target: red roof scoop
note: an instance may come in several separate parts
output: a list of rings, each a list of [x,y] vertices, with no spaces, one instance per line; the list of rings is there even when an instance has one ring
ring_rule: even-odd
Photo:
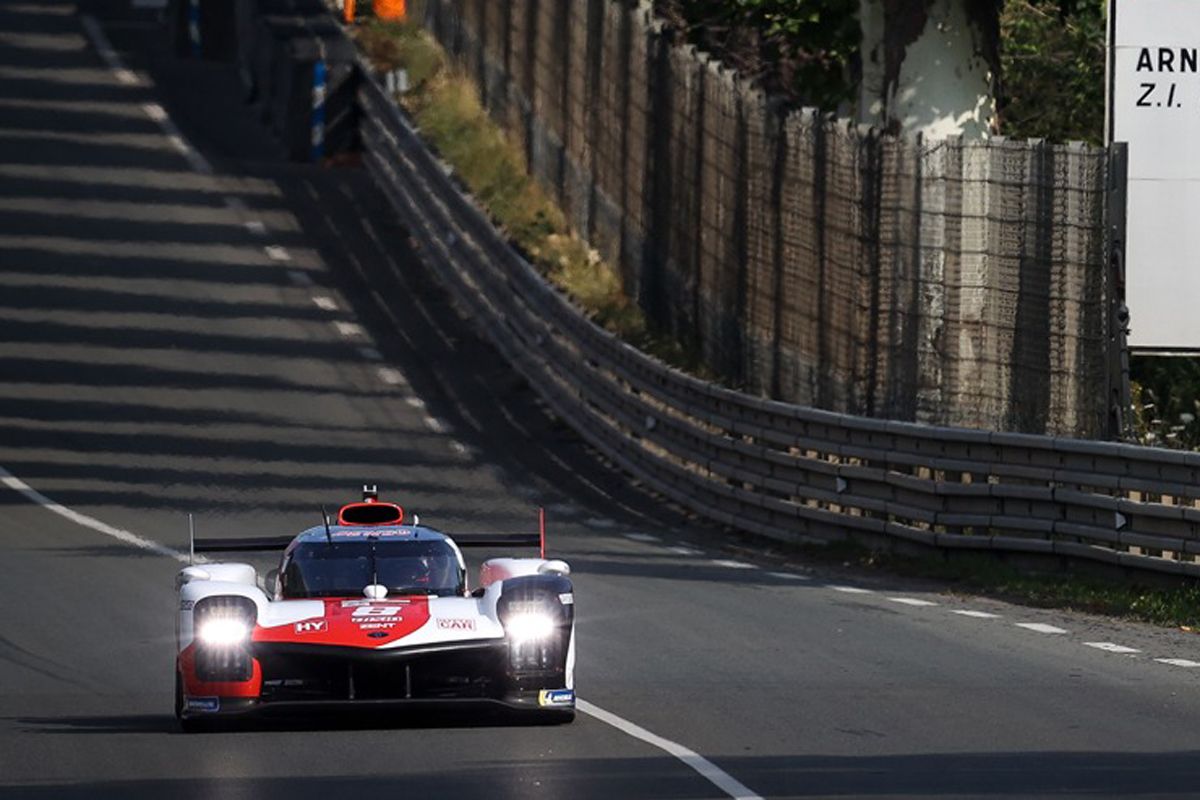
[[[337,523],[343,526],[377,526],[398,525],[402,524],[404,517],[403,507],[393,503],[371,502],[350,503],[340,508]]]
[[[363,486],[363,501],[342,506],[338,514],[338,524],[345,526],[376,526],[401,525],[404,519],[404,510],[399,504],[378,502],[378,492],[375,486]]]

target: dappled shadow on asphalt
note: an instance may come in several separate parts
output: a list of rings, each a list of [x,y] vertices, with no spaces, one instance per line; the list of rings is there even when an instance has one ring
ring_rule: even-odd
[[[1200,752],[1191,750],[1166,753],[1057,751],[865,756],[719,756],[711,760],[763,797],[885,797],[894,798],[979,797],[1062,798],[1071,797],[1194,797],[1200,774]],[[726,796],[672,758],[651,756],[636,758],[539,759],[487,760],[465,763],[455,770],[392,772],[385,767],[377,775],[337,774],[296,777],[208,777],[181,763],[180,777],[73,784],[0,786],[0,798],[135,798],[286,797],[290,800],[325,799],[331,796],[375,796],[400,792],[409,797],[459,797],[524,798],[529,797],[662,799]]]
[[[0,465],[67,506],[231,512],[247,508],[309,516],[316,502],[335,503],[367,481],[446,521],[525,529],[532,504],[570,500],[660,523],[655,505],[599,465],[578,439],[545,412],[525,385],[460,316],[411,252],[390,208],[362,173],[285,163],[277,145],[245,105],[233,65],[183,63],[170,58],[155,26],[133,24],[109,32],[140,81],[124,86],[100,65],[73,17],[50,0],[32,0],[18,8],[0,7],[0,29],[14,32],[0,48],[0,315]],[[211,149],[216,175],[194,173],[144,109],[162,102],[187,135]],[[474,455],[451,449],[448,436],[423,424],[426,415],[446,420]],[[375,372],[383,364],[405,376],[399,387],[381,382]],[[364,335],[345,335],[333,326],[339,321],[363,324]],[[245,227],[250,217],[266,222],[266,238]],[[314,293],[335,298],[334,309],[314,305]],[[26,501],[14,492],[0,492],[0,505]],[[265,252],[266,244],[285,247],[286,260]],[[363,346],[379,351],[381,363],[363,356]],[[228,208],[228,197],[248,209]]]
[[[72,17],[50,0],[33,0],[17,9],[0,7],[0,29],[18,32],[0,44],[0,315],[0,465],[67,506],[236,513],[247,507],[307,519],[316,502],[335,504],[367,481],[446,523],[526,529],[532,504],[579,503],[647,526],[682,522],[602,465],[575,435],[548,414],[525,384],[461,316],[412,252],[391,208],[361,171],[288,164],[243,97],[233,65],[179,62],[166,53],[159,27],[135,24],[109,30],[117,49],[139,77],[137,85],[121,85],[101,66]],[[194,173],[144,109],[159,102],[214,161],[215,176]],[[469,450],[449,447],[449,436],[425,425],[426,416],[444,420]],[[393,368],[405,379],[399,386],[379,381],[378,366]],[[363,336],[340,333],[335,322],[361,323]],[[258,236],[244,224],[251,218],[265,221],[269,236]],[[334,298],[334,309],[314,305],[314,293]],[[266,253],[266,244],[285,247],[286,261]],[[0,492],[0,504],[26,502],[13,492]],[[363,355],[363,346],[381,353],[379,363]],[[228,197],[248,209],[228,208]]]
[[[199,735],[219,735],[234,736],[265,732],[319,732],[483,728],[507,729],[543,725],[535,716],[499,708],[491,703],[455,708],[431,708],[384,711],[333,711],[307,710],[303,712],[261,714],[226,720],[199,731]],[[23,732],[61,735],[115,733],[165,733],[185,735],[171,714],[110,715],[17,717],[13,719]]]

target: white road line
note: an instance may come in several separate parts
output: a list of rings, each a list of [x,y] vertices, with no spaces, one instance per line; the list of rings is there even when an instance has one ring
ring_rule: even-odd
[[[1066,630],[1052,625],[1041,623],[1015,623],[1015,626],[1032,631],[1045,634],[1067,634]]]
[[[763,800],[760,796],[710,761],[685,746],[657,735],[613,713],[600,708],[582,699],[577,699],[576,706],[579,711],[611,726],[630,736],[653,746],[671,755],[703,777],[731,798],[738,800]]]
[[[175,149],[184,157],[195,172],[211,176],[213,170],[211,164],[186,140],[161,105],[154,103],[146,103],[141,106],[144,113],[157,124]],[[121,83],[128,84],[131,77],[136,84],[136,76],[129,72],[112,46],[102,29],[92,15],[81,15],[81,23],[96,52]]]
[[[886,599],[889,601],[901,604],[917,607],[926,607],[937,606],[938,603],[921,599],[904,597],[887,597]]]
[[[951,613],[972,618],[985,619],[997,619],[1001,618],[1001,615],[988,612],[964,609],[956,609],[951,611]]]
[[[189,563],[190,559],[188,554],[160,544],[123,529],[117,528],[101,521],[75,511],[51,500],[0,466],[0,483],[24,496],[33,503],[49,511],[85,527],[137,548],[174,559],[183,563]]]
[[[428,428],[435,433],[441,434],[445,433],[449,430],[449,426],[441,420],[431,416],[425,416],[423,421],[427,428]]]
[[[187,141],[163,108],[155,103],[149,103],[142,106],[144,112],[159,124],[169,142],[178,153],[185,158],[194,171],[201,174],[210,175],[214,172],[211,164]]]
[[[1084,642],[1084,645],[1090,647],[1108,652],[1123,654],[1133,654],[1140,653],[1141,650],[1109,642]]]
[[[715,559],[710,561],[710,563],[716,566],[733,569],[757,569],[755,565],[734,560],[727,560]]]
[[[588,526],[606,529],[610,529],[616,527],[616,523],[611,520],[603,518],[589,518],[584,521]]]
[[[451,449],[457,454],[465,456],[469,454],[469,448],[461,442],[457,440],[451,440],[450,445]]]
[[[334,311],[338,310],[337,302],[332,297],[321,295],[313,296],[312,300],[317,307],[323,310],[330,311]]]
[[[256,236],[263,237],[267,235],[267,229],[264,223],[259,220],[249,220],[244,223],[244,225],[250,233]]]
[[[1200,662],[1193,661],[1188,659],[1166,658],[1156,658],[1154,661],[1168,665],[1186,668],[1195,668],[1200,667]]]
[[[244,213],[248,211],[248,208],[246,204],[241,198],[235,197],[225,197],[224,200],[226,207],[235,212],[240,213]]]
[[[828,585],[826,588],[836,591],[849,594],[873,594],[872,590],[857,587],[840,585]]]
[[[351,338],[355,338],[365,336],[365,331],[362,326],[356,323],[343,321],[334,321],[333,325],[339,334],[344,337]]]
[[[304,287],[312,287],[314,283],[313,279],[306,272],[298,270],[289,270],[287,274],[290,280],[296,285]]]
[[[805,581],[811,580],[808,576],[800,575],[795,573],[783,572],[767,572],[769,576],[784,580]]]
[[[417,409],[421,409],[425,408],[425,402],[421,398],[414,396],[405,397],[405,402],[412,407]]]
[[[370,347],[361,347],[357,349],[359,353],[364,359],[372,361],[378,361],[382,360],[382,354],[377,349]]]
[[[95,49],[108,68],[113,72],[117,81],[125,85],[139,85],[139,78],[125,67],[95,19],[90,15],[82,15],[81,21],[87,35],[91,40]]]
[[[659,537],[647,534],[637,533],[626,533],[624,537],[635,542],[648,543],[657,543],[661,541]]]
[[[292,260],[289,254],[285,247],[277,245],[269,245],[264,247],[264,251],[270,260],[278,262],[284,262]]]
[[[377,369],[377,374],[382,382],[389,385],[402,385],[406,383],[404,377],[398,370],[387,367],[382,367]]]
[[[680,555],[690,557],[702,556],[704,551],[684,546],[672,546],[667,548],[671,552]]]

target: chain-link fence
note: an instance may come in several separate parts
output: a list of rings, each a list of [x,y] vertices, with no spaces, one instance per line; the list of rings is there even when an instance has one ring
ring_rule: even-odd
[[[419,0],[412,10],[475,79],[488,109],[524,142],[531,171],[554,191],[578,231],[620,268],[627,288],[655,323],[697,349],[709,365],[736,385],[777,399],[855,414],[960,426],[1085,436],[1104,436],[1109,405],[1107,244],[1105,222],[1108,152],[1099,148],[994,139],[980,142],[891,137],[806,111],[781,114],[767,97],[661,28],[647,4],[604,0]]]

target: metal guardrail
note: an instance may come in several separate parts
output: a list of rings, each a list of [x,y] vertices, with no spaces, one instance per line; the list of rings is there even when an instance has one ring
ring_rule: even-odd
[[[553,409],[603,455],[654,490],[700,515],[745,531],[785,541],[842,538],[849,531],[908,540],[938,547],[1051,554],[1187,576],[1200,576],[1200,455],[1111,443],[927,426],[848,416],[756,398],[696,379],[659,363],[590,322],[510,246],[421,140],[412,124],[374,80],[367,77],[359,90],[366,165],[444,282],[504,355]]]

